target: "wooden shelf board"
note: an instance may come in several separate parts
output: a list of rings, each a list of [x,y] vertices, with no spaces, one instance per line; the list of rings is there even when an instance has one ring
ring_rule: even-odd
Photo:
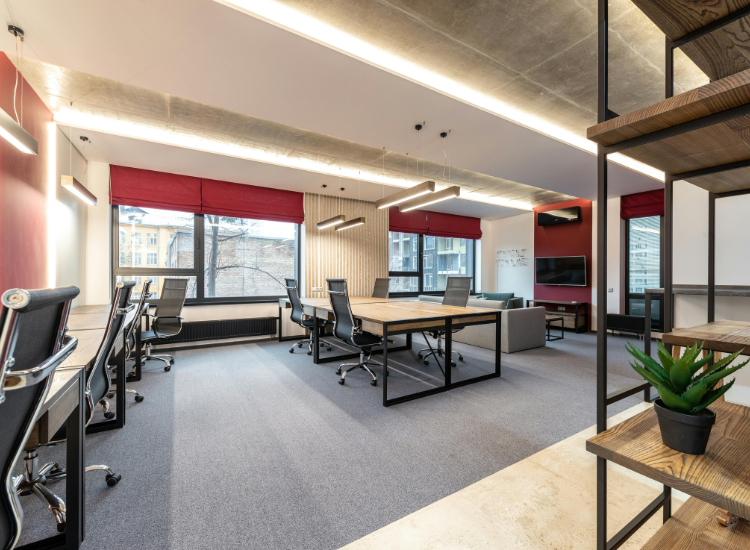
[[[594,126],[587,130],[588,138],[602,145],[611,145],[746,104],[750,114],[750,68],[701,87]],[[676,174],[750,159],[750,116],[743,116],[728,121],[661,140],[627,150],[623,154],[669,173]],[[689,179],[691,183],[716,193],[750,188],[750,169],[743,168]]]
[[[743,350],[743,355],[750,355],[750,322],[723,320],[693,327],[677,329],[663,335],[663,343],[681,346],[692,346],[695,342],[702,343],[707,350],[719,351],[727,353],[732,353]]]
[[[685,45],[680,49],[712,80],[717,80],[750,67],[750,54],[746,53],[749,40],[746,30],[750,24],[750,17],[746,16]],[[681,38],[749,5],[750,0],[723,0],[710,2],[690,0],[633,0],[633,2],[667,37],[674,41]]]
[[[724,285],[716,285],[716,296],[750,297],[750,286]],[[673,285],[673,294],[678,295],[708,295],[708,285],[690,285],[682,284],[680,285]],[[649,294],[658,295],[664,294],[664,288],[660,289],[646,289],[645,292]]]
[[[750,408],[725,402],[716,402],[710,407],[717,414],[717,421],[712,431],[706,454],[698,456],[681,453],[665,446],[662,442],[655,411],[651,408],[607,430],[587,441],[586,446],[588,451],[659,482],[679,490],[746,519],[750,519],[750,462],[747,458],[750,454]]]
[[[669,550],[673,549],[688,550],[737,550],[750,548],[750,522],[741,519],[736,523],[728,527],[721,526],[716,518],[721,509],[691,496],[648,542],[642,550]]]

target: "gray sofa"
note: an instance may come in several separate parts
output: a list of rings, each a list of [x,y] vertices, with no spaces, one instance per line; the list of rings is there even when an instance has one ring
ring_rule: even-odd
[[[501,343],[501,351],[506,354],[546,346],[546,311],[544,307],[538,307],[514,309],[507,310],[505,301],[469,299],[467,307],[489,308],[502,310]],[[495,350],[495,324],[479,325],[467,327],[453,335],[453,341],[463,343],[488,349]],[[438,303],[442,303],[442,296],[428,296],[420,295],[418,300]]]

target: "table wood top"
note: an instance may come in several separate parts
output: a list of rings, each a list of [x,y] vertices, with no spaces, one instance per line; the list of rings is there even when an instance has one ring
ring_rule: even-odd
[[[71,315],[68,320],[67,326],[70,331],[76,331],[98,329],[105,329],[109,320],[109,309],[105,312],[101,312],[83,313],[75,315]]]
[[[355,318],[376,323],[387,323],[411,320],[417,321],[421,320],[438,319],[449,317],[489,315],[495,315],[501,310],[484,308],[450,306],[428,302],[409,302],[395,301],[386,303],[352,304],[352,313]],[[330,310],[330,306],[326,309]]]
[[[349,301],[352,306],[357,305],[375,303],[391,303],[397,301],[393,299],[371,297],[357,296],[349,296]],[[322,298],[301,298],[301,302],[303,306],[314,307],[322,309],[330,309],[330,301],[328,297]]]
[[[721,526],[716,518],[720,511],[716,506],[703,502],[697,498],[691,497],[682,505],[667,523],[666,522],[641,550],[666,550],[670,549],[689,550],[710,550],[714,549],[731,550],[742,550],[750,548],[750,524],[747,520],[741,519],[735,524],[729,527]]]
[[[705,349],[730,353],[745,349],[744,355],[750,355],[750,322],[732,321],[717,321],[712,323],[681,329],[677,329],[663,335],[662,340],[665,344],[669,344],[681,346],[692,346],[696,341],[703,344]]]
[[[111,309],[112,305],[110,304],[102,304],[98,305],[92,305],[80,306],[72,309],[69,315],[94,314],[109,313]]]
[[[746,519],[750,519],[750,423],[750,408],[735,404],[717,401],[710,408],[718,415],[705,454],[697,456],[681,453],[662,444],[656,413],[652,408],[641,413],[588,440],[586,446],[588,451],[666,485],[673,487],[722,509],[727,510]]]
[[[67,334],[78,338],[78,345],[71,355],[59,366],[57,370],[73,367],[89,366],[95,358],[104,337],[105,329],[89,329],[91,330],[69,331]]]

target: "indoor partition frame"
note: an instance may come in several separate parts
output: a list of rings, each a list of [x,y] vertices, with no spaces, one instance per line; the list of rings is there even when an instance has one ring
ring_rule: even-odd
[[[612,154],[748,115],[748,105],[746,104],[607,146],[598,145],[597,154],[597,200],[600,205],[607,203],[607,155]],[[615,550],[623,544],[649,519],[661,508],[664,523],[671,517],[671,487],[664,485],[663,492],[611,539],[607,540],[607,460],[597,456],[597,550]],[[673,329],[674,307],[673,282],[673,183],[678,181],[750,166],[750,159],[677,174],[665,173],[664,261],[664,333]],[[650,384],[642,383],[611,394],[607,394],[607,330],[597,330],[597,434],[607,430],[607,406],[643,390],[645,400],[650,401]],[[598,0],[598,122],[602,123],[619,115],[608,109],[608,0]],[[673,50],[750,14],[749,5],[675,41],[665,38],[665,97],[672,97],[674,89]],[[606,323],[607,305],[606,283],[607,279],[607,208],[597,208],[597,323]],[[717,194],[709,193],[709,221],[708,318],[711,323],[715,316],[715,198],[749,194],[750,189]],[[650,330],[644,337],[644,346],[650,353]],[[651,297],[647,292],[646,303],[650,310]]]

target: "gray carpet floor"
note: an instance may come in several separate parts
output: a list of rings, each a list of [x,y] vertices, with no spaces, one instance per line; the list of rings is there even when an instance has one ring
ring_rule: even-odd
[[[596,423],[596,336],[566,333],[566,338],[539,349],[502,356],[502,377],[384,409],[381,386],[371,387],[368,375],[359,369],[350,375],[345,386],[338,385],[334,363],[315,365],[303,351],[289,355],[290,343],[267,342],[176,352],[173,370],[166,374],[157,363],[149,363],[140,382],[128,384],[146,396],[138,405],[128,396],[127,425],[123,430],[86,436],[87,464],[107,464],[123,475],[121,483],[107,488],[102,471],[87,474],[86,537],[82,547],[114,550],[138,548],[209,549],[336,549]],[[411,351],[391,355],[394,371],[389,378],[389,392],[412,391],[436,383],[437,366],[424,366]],[[53,515],[34,497],[22,497],[25,514],[22,544],[55,534]],[[628,366],[624,337],[610,337],[610,390],[630,384],[636,376]],[[454,377],[491,370],[494,353],[456,344],[466,359],[453,370]],[[40,450],[41,460],[64,460],[65,444]],[[640,401],[636,395],[610,408],[610,416]],[[49,486],[63,496],[65,483]],[[423,341],[415,336],[414,349],[422,348]]]

